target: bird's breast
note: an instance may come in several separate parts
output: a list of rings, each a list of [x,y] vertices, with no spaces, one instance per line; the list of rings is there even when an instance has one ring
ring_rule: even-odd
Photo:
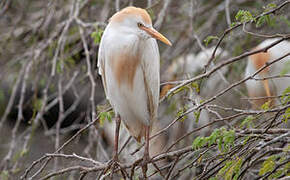
[[[269,61],[270,57],[270,53],[268,52],[259,52],[261,53],[254,54],[250,56],[250,60],[253,62],[253,66],[254,65],[256,70],[260,69],[262,67]],[[263,73],[267,73],[269,71],[269,67],[265,68],[262,72]]]
[[[134,54],[129,52],[122,52],[113,56],[111,60],[111,65],[114,77],[119,87],[122,85],[128,85],[132,91],[133,87],[134,89],[134,80],[136,73],[137,68],[140,66],[140,56],[139,58],[138,54]]]

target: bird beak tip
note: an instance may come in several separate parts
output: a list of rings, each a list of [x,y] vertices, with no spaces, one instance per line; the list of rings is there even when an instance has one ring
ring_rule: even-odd
[[[172,46],[171,42],[164,36],[153,28],[144,28],[145,31],[154,38],[159,40],[167,45]]]

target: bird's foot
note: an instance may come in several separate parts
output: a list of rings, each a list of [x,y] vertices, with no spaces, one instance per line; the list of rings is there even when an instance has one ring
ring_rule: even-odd
[[[118,156],[114,156],[108,163],[108,165],[104,172],[105,173],[107,173],[108,170],[112,171],[111,172],[111,177],[112,177],[114,172],[117,167],[120,167],[121,168],[120,162],[119,161]]]
[[[149,154],[144,154],[143,158],[140,164],[140,165],[142,168],[143,175],[144,179],[147,179],[147,173],[148,167],[148,163],[150,163],[151,159],[150,160]]]

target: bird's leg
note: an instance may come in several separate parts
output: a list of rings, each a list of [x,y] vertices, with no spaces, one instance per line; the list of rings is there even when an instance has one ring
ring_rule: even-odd
[[[149,138],[150,126],[146,126],[145,133],[145,147],[144,152],[142,165],[142,169],[143,175],[145,179],[147,178],[146,173],[148,168],[147,167],[148,162],[150,161],[149,152]]]
[[[116,117],[116,118],[115,122],[116,121],[115,136],[114,145],[114,149],[113,160],[117,162],[118,160],[118,149],[119,133],[121,120],[120,117],[119,113]]]
[[[115,118],[116,123],[115,132],[114,146],[113,157],[109,164],[109,166],[108,168],[112,169],[111,170],[111,179],[113,178],[113,174],[116,166],[118,166],[118,160],[119,162],[118,155],[118,148],[119,134],[121,119],[119,114],[117,114],[117,116]],[[105,171],[106,172],[108,169]]]

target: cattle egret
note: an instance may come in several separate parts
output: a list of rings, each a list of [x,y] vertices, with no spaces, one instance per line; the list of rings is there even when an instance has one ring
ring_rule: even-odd
[[[216,47],[211,47],[205,49],[201,51],[197,54],[191,53],[186,54],[179,57],[174,61],[170,65],[165,72],[163,78],[167,81],[176,81],[182,79],[186,79],[191,78],[198,75],[202,73],[205,66],[208,62],[215,48]],[[220,69],[215,73],[210,76],[202,83],[201,92],[196,94],[195,91],[190,91],[188,95],[190,99],[194,99],[198,104],[203,99],[213,96],[214,94],[227,86],[223,78],[228,72],[228,67],[224,67]],[[203,126],[210,122],[210,114],[205,109],[200,112],[198,123],[195,121],[183,121],[182,123],[178,123],[173,127],[174,129],[170,134],[174,141],[178,139],[188,132],[192,131],[195,128]],[[193,105],[191,101],[188,102],[184,100],[182,93],[173,96],[173,101],[178,109],[188,106],[189,107]],[[216,58],[215,61],[222,61],[230,54],[226,51],[221,48],[217,48],[215,55]],[[166,95],[170,89],[174,87],[174,84],[167,84],[162,87],[160,95],[162,97]],[[200,130],[200,134],[205,136],[211,128],[207,127]],[[188,119],[196,119],[193,113],[188,114]],[[209,67],[210,70],[214,65],[213,61]],[[162,117],[169,114],[165,109],[165,113]],[[164,107],[160,107],[162,113],[163,108]],[[187,142],[191,142],[188,138]]]
[[[102,77],[102,80],[106,96],[115,111],[116,117],[115,143],[114,150],[113,161],[118,162],[118,144],[120,121],[124,123],[127,129],[136,140],[140,142],[141,138],[145,136],[145,145],[143,161],[144,165],[143,174],[145,168],[145,176],[147,169],[147,164],[149,160],[149,135],[152,123],[157,119],[157,115],[159,96],[160,77],[159,76],[159,52],[156,38],[168,45],[171,45],[170,41],[152,27],[152,22],[150,16],[144,9],[133,7],[127,7],[116,13],[111,17],[102,37],[98,54],[98,61],[99,73]]]
[[[254,99],[252,101],[253,108],[259,108],[268,101],[270,101],[270,105],[273,105],[275,102],[273,98],[268,98],[271,96],[280,95],[290,84],[289,78],[286,77],[282,78],[268,79],[260,80],[271,76],[280,75],[281,71],[286,67],[286,63],[290,64],[289,57],[286,57],[281,60],[269,66],[254,77],[259,80],[253,79],[249,79],[251,80],[246,81],[246,85],[249,97]],[[245,77],[253,75],[256,71],[262,67],[267,63],[279,58],[286,54],[290,52],[290,42],[284,41],[269,49],[267,52],[263,52],[255,54],[249,56],[247,65],[245,73]],[[255,48],[253,49],[259,49],[264,48],[270,45],[279,39],[270,39],[264,41]]]

